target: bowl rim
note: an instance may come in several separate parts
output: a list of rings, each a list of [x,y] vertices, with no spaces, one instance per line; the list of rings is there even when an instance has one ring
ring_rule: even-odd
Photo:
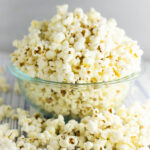
[[[52,84],[67,85],[77,86],[88,85],[103,85],[114,84],[130,81],[132,81],[136,79],[142,74],[144,69],[142,68],[144,68],[143,65],[141,65],[142,67],[139,71],[132,73],[126,76],[115,80],[107,81],[98,82],[88,83],[75,83],[61,82],[46,80],[38,78],[32,77],[25,73],[24,73],[16,67],[12,64],[14,63],[9,63],[7,66],[7,68],[12,75],[19,79],[20,79],[33,82],[39,83]]]

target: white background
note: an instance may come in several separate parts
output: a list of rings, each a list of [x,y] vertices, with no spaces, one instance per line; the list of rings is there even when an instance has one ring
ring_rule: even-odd
[[[9,53],[15,49],[12,46],[12,41],[15,39],[22,39],[23,35],[27,33],[27,29],[32,19],[39,19],[37,20],[49,19],[56,13],[55,6],[66,3],[70,5],[69,9],[72,10],[77,7],[82,7],[86,12],[89,8],[93,7],[100,11],[102,15],[108,18],[112,17],[116,19],[118,23],[118,25],[126,30],[127,35],[131,36],[134,39],[138,41],[141,47],[144,51],[144,59],[150,60],[150,22],[150,0],[0,0],[0,56],[3,52],[5,53]]]

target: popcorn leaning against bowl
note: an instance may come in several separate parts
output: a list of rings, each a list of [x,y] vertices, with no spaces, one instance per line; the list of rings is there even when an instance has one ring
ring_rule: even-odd
[[[81,117],[93,114],[93,110],[96,108],[101,111],[111,106],[112,107],[117,108],[125,98],[129,88],[130,80],[136,77],[140,70],[141,56],[143,52],[139,47],[136,42],[131,39],[125,34],[124,30],[120,29],[114,19],[107,19],[102,17],[99,12],[92,8],[88,13],[84,13],[82,9],[78,8],[73,11],[75,12],[68,12],[68,5],[64,5],[60,6],[57,6],[57,14],[50,20],[46,20],[41,22],[33,20],[31,24],[28,35],[24,36],[23,40],[19,40],[14,41],[14,45],[18,48],[11,54],[12,63],[10,69],[11,72],[17,77],[23,94],[30,103],[46,115],[56,115],[61,114],[65,116],[77,117],[81,118]]]

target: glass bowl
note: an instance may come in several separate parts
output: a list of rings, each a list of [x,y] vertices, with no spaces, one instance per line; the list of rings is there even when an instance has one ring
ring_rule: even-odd
[[[45,116],[50,117],[56,117],[60,114],[67,118],[69,117],[70,118],[79,119],[83,117],[88,115],[92,115],[94,111],[100,111],[100,112],[109,108],[109,107],[113,107],[115,109],[119,107],[119,106],[123,101],[126,97],[129,90],[130,86],[137,77],[139,76],[140,72],[133,73],[123,78],[111,81],[106,82],[88,83],[79,83],[75,84],[71,83],[67,83],[57,82],[39,79],[37,78],[33,78],[26,74],[21,71],[11,64],[8,67],[10,73],[16,77],[18,81],[19,86],[23,95],[28,102]]]

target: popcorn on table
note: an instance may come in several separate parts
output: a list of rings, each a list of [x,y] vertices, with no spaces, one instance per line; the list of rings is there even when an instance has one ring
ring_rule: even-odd
[[[148,103],[142,105],[138,103],[134,104],[128,108],[124,106],[120,107],[116,112],[111,108],[110,108],[102,113],[95,109],[95,113],[91,116],[84,117],[80,122],[74,121],[76,120],[71,120],[67,123],[64,122],[63,116],[59,115],[59,117],[55,119],[46,119],[41,116],[37,113],[32,116],[26,111],[21,109],[14,110],[12,114],[13,115],[17,116],[18,123],[21,127],[21,131],[25,132],[26,136],[19,134],[18,130],[14,129],[9,129],[8,124],[0,125],[0,149],[5,148],[10,149],[11,146],[13,150],[60,150],[67,150],[65,149],[74,150],[76,149],[81,150],[114,150],[112,149],[121,150],[149,150],[150,142],[150,102],[146,102]],[[6,116],[3,115],[3,111],[0,111],[0,116],[4,117],[8,117],[6,112]],[[2,109],[7,106],[1,105],[0,110]],[[8,109],[8,113],[10,113],[10,109]]]
[[[17,80],[14,85],[14,92],[18,93],[16,94],[21,94],[21,93]]]

